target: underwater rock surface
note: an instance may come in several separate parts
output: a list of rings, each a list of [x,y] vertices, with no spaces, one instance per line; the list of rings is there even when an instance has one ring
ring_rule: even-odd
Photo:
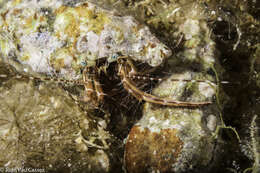
[[[1,15],[0,20],[0,50],[6,62],[17,61],[30,67],[33,71],[62,77],[70,80],[80,78],[82,69],[87,66],[95,66],[97,61],[102,58],[106,58],[108,62],[116,61],[118,56],[124,55],[129,56],[135,60],[148,63],[152,66],[159,66],[165,58],[171,55],[171,51],[152,34],[147,27],[140,24],[131,16],[121,16],[114,12],[108,9],[104,9],[90,2],[76,2],[69,6],[61,0],[53,1],[46,0],[42,1],[26,1],[8,1],[0,10]]]
[[[71,172],[108,172],[113,169],[113,164],[117,165],[118,161],[114,161],[115,156],[110,146],[111,142],[116,140],[104,129],[100,122],[94,119],[79,108],[63,89],[57,87],[58,85],[51,83],[40,83],[36,85],[34,81],[11,79],[1,82],[0,93],[0,136],[1,140],[0,147],[0,167],[10,168],[35,168],[44,170],[46,172],[54,171]],[[1,74],[3,74],[5,64],[1,64]]]
[[[98,31],[108,31],[102,27],[108,17],[117,24],[125,23],[121,20],[127,19],[143,28],[139,23],[145,23],[153,33],[171,49],[174,55],[156,58],[159,53],[155,53],[155,61],[143,54],[147,53],[147,49],[140,52],[142,46],[135,45],[147,45],[147,37],[143,43],[138,31],[136,36],[140,42],[132,38],[125,29],[123,38],[121,32],[116,30],[112,35],[112,39],[104,39],[107,46],[101,49],[108,57],[104,58],[109,62],[108,73],[101,77],[100,81],[106,92],[106,100],[93,117],[87,105],[87,113],[83,113],[83,120],[87,119],[94,127],[82,131],[83,137],[73,142],[70,134],[82,130],[82,126],[78,127],[69,121],[81,122],[81,115],[76,114],[76,118],[61,111],[46,126],[55,124],[65,114],[64,123],[71,125],[71,129],[60,125],[66,130],[57,129],[60,133],[55,135],[59,140],[52,139],[45,148],[38,130],[28,128],[31,126],[39,128],[44,136],[50,132],[43,127],[44,121],[36,115],[36,121],[33,117],[20,119],[14,118],[13,110],[8,113],[1,111],[0,127],[1,153],[0,164],[7,166],[27,164],[36,166],[43,165],[48,172],[81,172],[106,171],[111,165],[110,172],[141,172],[193,172],[258,173],[260,166],[259,160],[260,74],[259,46],[260,40],[259,1],[255,0],[244,1],[202,0],[197,1],[187,0],[66,0],[53,1],[47,0],[42,1],[0,0],[0,51],[7,63],[15,67],[18,72],[26,72],[28,76],[39,76],[38,72],[44,72],[43,77],[47,75],[76,80],[82,78],[79,68],[95,65],[95,60],[104,61],[95,48],[96,40],[90,45],[87,38],[99,38]],[[129,92],[125,91],[116,76],[115,60],[120,51],[122,38],[134,48],[132,53],[124,52],[132,57],[140,72],[148,66],[145,62],[156,67],[157,71],[146,76],[168,78],[161,83],[145,80],[136,80],[139,88],[148,93],[181,101],[213,101],[210,106],[199,108],[174,108],[146,103],[137,101]],[[36,89],[38,94],[39,86],[46,91],[46,95],[65,99],[74,104],[67,94],[56,85],[43,81],[33,79],[28,85],[29,77],[22,79],[14,79],[16,74],[7,71],[5,65],[0,65],[0,83],[2,96],[9,96],[14,90],[18,99],[23,93],[17,92],[18,88],[22,92],[30,88]],[[100,140],[94,140],[99,136],[103,139],[102,134],[96,132],[95,138],[87,132],[97,129],[98,124],[102,125],[106,130],[118,137],[119,144],[108,144],[110,149],[103,149],[92,145],[105,146]],[[85,7],[86,1],[96,9],[88,16],[80,16]],[[209,83],[193,82],[179,82],[170,79],[180,79],[211,80]],[[114,151],[113,147],[122,146],[122,141],[126,141],[124,159],[122,149]],[[98,159],[104,160],[108,157],[111,164],[100,166]],[[228,84],[216,85],[217,77],[221,80],[229,81]],[[89,21],[91,32],[86,31],[85,23],[81,19]],[[76,168],[71,164],[80,165],[81,161],[93,167],[85,166]],[[61,104],[60,110],[70,111],[67,104]],[[74,91],[82,86],[70,86],[67,91]],[[12,135],[19,128],[16,124],[22,127],[20,135]],[[10,150],[5,149],[7,141],[21,141],[9,144]],[[30,145],[23,147],[23,139],[17,137],[25,137],[25,141]],[[31,148],[33,152],[36,147],[42,153],[30,153]],[[53,106],[46,102],[44,106],[52,110]],[[49,149],[53,147],[59,152],[53,154]],[[61,22],[54,29],[54,24],[57,19]],[[9,119],[16,120],[10,128]],[[230,99],[226,102],[223,89]],[[104,114],[103,110],[109,114],[102,122]],[[47,91],[52,88],[55,93],[48,94]],[[162,59],[168,62],[159,66]],[[59,160],[59,159],[73,158],[73,160]],[[4,110],[9,109],[2,103]],[[36,61],[41,58],[48,61]],[[40,144],[29,148],[31,144]],[[25,110],[31,111],[24,104]],[[124,16],[118,15],[116,9]],[[215,131],[216,127],[225,127],[219,129]],[[23,162],[28,154],[27,162]],[[32,5],[29,9],[25,4]],[[52,163],[50,168],[46,163]],[[32,59],[27,55],[34,55]],[[40,126],[36,122],[43,122]],[[43,159],[50,159],[43,163]],[[91,15],[97,12],[97,16]],[[78,108],[71,106],[73,110]],[[138,59],[133,56],[142,57]],[[124,160],[125,164],[120,161]]]
[[[220,125],[219,112],[218,104],[215,99],[215,95],[219,96],[217,92],[218,87],[214,78],[216,74],[208,73],[213,70],[214,66],[219,66],[219,64],[214,42],[209,38],[210,31],[206,23],[201,16],[200,7],[197,6],[188,12],[180,12],[175,15],[182,15],[182,22],[179,26],[179,31],[184,34],[183,50],[170,58],[166,66],[170,75],[167,79],[160,83],[157,87],[153,89],[152,93],[161,97],[170,98],[174,100],[196,102],[210,101],[213,103],[202,107],[192,108],[188,107],[180,108],[155,105],[150,103],[144,103],[143,116],[132,128],[127,138],[125,150],[125,163],[126,167],[129,172],[173,172],[177,173],[184,172],[210,172],[213,167],[216,166],[219,155],[218,151],[219,147],[214,137],[214,133],[218,125]],[[207,80],[204,82],[190,82],[176,81],[173,79],[202,79]],[[198,16],[192,18],[190,16]]]

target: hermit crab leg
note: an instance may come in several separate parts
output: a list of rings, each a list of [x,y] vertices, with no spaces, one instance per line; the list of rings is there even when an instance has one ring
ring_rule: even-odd
[[[189,102],[177,101],[166,98],[161,98],[147,93],[142,91],[136,87],[133,81],[129,78],[127,74],[129,73],[127,69],[130,65],[131,68],[131,64],[129,65],[127,60],[124,58],[119,58],[118,61],[119,65],[118,72],[124,87],[126,90],[139,100],[143,100],[148,102],[158,104],[167,106],[186,107],[196,107],[210,104],[212,103],[208,101],[204,102]]]
[[[131,60],[125,56],[120,58],[125,58],[128,64],[129,66],[130,64],[131,70],[131,71],[127,73],[127,77],[131,79],[136,79],[155,81],[159,81],[159,82],[165,79],[161,78],[158,78],[152,77],[148,75],[143,75],[142,73],[138,72],[133,63],[132,60]],[[191,82],[204,83],[208,83],[212,85],[214,85],[214,82],[212,81],[206,80],[194,79],[196,80],[192,79],[170,79],[170,81],[183,82]],[[219,83],[229,83],[226,81],[222,81]]]
[[[128,75],[131,79],[131,77],[139,76],[143,76],[152,72],[156,70],[157,68],[158,67],[154,67],[154,68],[144,72],[138,72],[134,64],[133,65],[133,61],[126,56],[122,56],[118,58],[122,59],[123,58],[124,60],[125,58],[128,64],[128,66],[129,64],[131,68],[129,72],[128,71]]]
[[[207,83],[211,85],[215,85],[213,81],[208,80],[192,79],[169,79],[170,81],[177,82],[190,82],[194,83],[192,82],[201,83]],[[164,80],[164,78],[158,78],[149,76],[135,75],[128,75],[128,78],[133,79],[144,80],[157,81],[161,82],[160,81]],[[229,83],[226,81],[220,81],[220,83],[225,84]]]
[[[41,77],[34,76],[30,76],[23,74],[16,74],[15,76],[11,76],[10,74],[10,77],[14,77],[16,79],[27,79],[32,80],[45,81],[49,81],[61,84],[72,85],[70,84],[77,85],[83,85],[84,83],[80,80],[70,80],[61,78],[49,77],[45,77],[41,76]],[[7,78],[8,76],[8,75],[0,74],[0,78]]]
[[[93,81],[96,93],[97,100],[99,103],[104,102],[104,96],[107,94],[104,93],[100,83],[98,80],[96,75],[95,74]]]
[[[95,89],[94,88],[93,81],[88,73],[89,69],[87,68],[86,67],[83,71],[83,84],[85,88],[86,94],[83,98],[84,103],[85,102],[88,102],[92,100],[96,100],[94,94]],[[96,101],[94,102],[95,104],[96,106]]]
[[[86,97],[84,97],[84,101],[88,102],[88,101],[92,100],[95,105],[98,106],[99,104],[100,103],[104,101],[104,95],[103,90],[100,83],[98,81],[96,71],[97,73],[96,69],[92,69],[91,67],[86,67],[83,72],[83,82],[85,89],[86,93]],[[92,70],[94,71],[91,71]]]

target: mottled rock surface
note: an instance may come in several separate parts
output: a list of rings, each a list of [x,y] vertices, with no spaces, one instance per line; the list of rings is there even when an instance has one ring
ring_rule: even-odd
[[[219,157],[217,140],[214,139],[214,135],[217,125],[220,125],[218,104],[215,98],[223,97],[217,93],[218,87],[214,78],[218,75],[210,72],[215,70],[215,66],[219,66],[214,42],[209,38],[210,31],[204,20],[198,17],[202,17],[199,5],[188,12],[180,11],[175,15],[181,15],[182,21],[178,21],[179,23],[178,27],[184,38],[183,45],[183,50],[179,52],[174,56],[169,59],[167,66],[169,77],[153,89],[152,93],[163,98],[170,98],[177,101],[184,101],[195,102],[212,101],[210,105],[194,108],[188,106],[184,107],[159,106],[154,104],[145,103],[143,110],[143,117],[134,125],[129,134],[126,142],[125,155],[125,161],[126,167],[129,172],[173,172],[177,173],[184,172],[205,172],[212,171],[212,166],[215,166]],[[193,82],[173,81],[177,79],[183,80],[188,79],[203,79],[207,81],[203,82]]]
[[[125,147],[125,169],[129,172],[175,172],[189,172],[219,172],[232,173],[247,172],[259,173],[259,139],[260,91],[259,44],[260,40],[259,1],[255,0],[243,1],[232,0],[228,1],[218,0],[181,0],[88,0],[97,6],[108,10],[113,14],[117,14],[116,9],[124,16],[132,16],[140,22],[145,24],[152,32],[172,50],[173,56],[159,70],[152,74],[153,77],[166,76],[172,79],[204,79],[212,81],[210,88],[207,83],[192,83],[174,82],[170,80],[163,81],[158,87],[154,88],[153,82],[145,81],[139,81],[140,88],[148,92],[152,90],[153,94],[184,101],[214,101],[209,107],[191,109],[187,108],[172,108],[146,104],[141,112],[143,105],[121,88],[120,81],[114,81],[116,73],[111,62],[107,78],[113,78],[112,82],[102,77],[101,81],[105,89],[108,107],[107,112],[111,115],[99,123],[105,127],[109,121],[108,130],[123,140],[129,132]],[[67,58],[71,61],[71,55],[76,55],[78,50],[85,55],[74,60],[76,67],[85,66],[85,60],[91,65],[95,64],[91,61],[97,57],[85,58],[88,41],[82,37],[85,33],[78,37],[76,32],[68,33],[74,39],[63,39],[70,49],[54,47],[60,44],[49,43],[52,41],[60,41],[51,34],[55,15],[47,7],[38,11],[37,6],[31,6],[22,12],[24,16],[20,16],[25,25],[25,33],[30,39],[23,39],[27,45],[21,47],[12,26],[4,27],[5,32],[0,33],[0,50],[10,60],[22,54],[10,50],[24,49],[21,51],[32,53],[37,59],[51,52],[52,56],[50,63],[55,70],[49,72],[53,76],[57,75],[56,69],[61,70],[70,66],[64,66],[69,62],[61,60]],[[54,157],[69,158],[69,150],[78,152],[74,157],[74,162],[58,161],[54,164],[57,168],[47,168],[53,172],[64,172],[62,163],[74,163],[87,160],[78,157],[85,156],[86,145],[82,143],[82,138],[77,138],[77,145],[69,140],[60,143],[69,145],[63,151],[64,155],[54,153]],[[66,27],[60,27],[62,35],[68,31],[77,31],[78,11],[72,8],[79,3],[86,2],[86,0],[63,0],[58,2],[66,6],[59,14],[70,17],[64,19],[64,25],[68,21],[77,21]],[[18,158],[26,158],[18,154],[30,147],[23,147],[20,151],[11,144],[10,150],[3,150],[7,137],[20,141],[13,135],[2,136],[2,134],[8,134],[5,129],[10,129],[6,116],[1,117],[0,123],[1,139],[1,151],[7,157],[1,157],[1,165],[15,151]],[[18,82],[23,91],[30,86],[39,88],[39,80],[33,82],[37,84],[27,84],[27,80],[18,80],[13,79],[6,84],[2,83],[8,80],[1,75],[6,73],[9,79],[15,75],[0,68],[1,92],[9,91],[13,92]],[[89,164],[92,154],[97,158],[107,158],[102,149],[90,147],[93,143],[87,143]],[[39,75],[17,61],[7,62],[20,71],[35,76]],[[121,150],[116,150],[117,155],[110,155],[119,165],[112,167],[111,172],[122,172],[122,164],[116,160],[123,159]],[[215,127],[224,123],[229,127],[235,128],[240,137],[241,143],[233,130],[223,129],[219,130],[218,140],[214,140]],[[36,165],[49,156],[48,153],[53,153],[47,150],[46,154],[36,153],[38,157],[37,163],[32,158],[26,162]],[[40,85],[46,90],[51,89],[59,95],[58,87],[41,81]],[[214,63],[219,79],[228,81],[228,84],[216,85],[215,74],[211,67]],[[0,9],[8,2],[19,8],[19,3],[26,2],[18,0],[12,1],[0,0]],[[42,140],[36,128],[35,135],[31,135],[33,144],[37,143],[36,138]],[[221,89],[216,93],[216,89],[223,88],[230,99],[226,103]],[[32,3],[40,2],[52,6],[56,1],[47,1],[27,1]],[[26,11],[40,13],[39,17],[23,13]],[[149,65],[136,62],[140,70]],[[95,170],[103,172],[105,167],[91,167]],[[35,50],[29,50],[31,46],[42,52],[40,57]],[[67,78],[81,77],[69,72]],[[112,40],[120,41],[120,31]],[[71,128],[77,132],[82,127],[76,127],[72,123]],[[112,51],[108,60],[118,57]],[[9,15],[8,24],[16,24]],[[100,24],[91,28],[95,30],[99,29],[103,20],[101,20]],[[0,15],[0,26],[6,25],[1,22],[5,16]],[[46,46],[47,50],[40,45],[46,42],[50,44]],[[108,38],[107,46],[115,43]],[[89,140],[87,130],[83,138]],[[11,163],[25,163],[17,159]],[[153,61],[151,57],[147,57],[146,62]],[[26,141],[30,144],[29,136],[25,136]],[[223,145],[219,151],[219,139]],[[52,145],[58,145],[56,140],[52,140],[55,144],[47,143]],[[110,145],[115,147],[122,144],[120,143]],[[222,67],[218,66],[217,58],[221,63]],[[224,121],[218,121],[221,114]],[[42,151],[41,145],[32,147],[38,148]],[[32,130],[28,127],[29,134],[33,134]],[[40,63],[36,63],[35,68],[40,67]],[[160,58],[153,62],[161,63]],[[49,160],[55,161],[60,159],[50,158]],[[98,37],[93,32],[90,36]],[[70,139],[70,135],[61,133],[66,136]],[[49,64],[41,64],[50,68]],[[17,129],[16,125],[12,125],[13,129]],[[97,16],[98,21],[103,16]],[[40,34],[30,33],[30,30]],[[43,125],[37,125],[41,130]],[[29,20],[24,21],[26,15]],[[25,55],[24,62],[28,61]],[[102,113],[96,116],[103,117]],[[100,141],[94,144],[101,145]],[[216,105],[221,108],[216,110]],[[10,36],[6,37],[6,31]],[[78,40],[76,46],[74,40]],[[57,119],[53,118],[49,123]],[[215,147],[215,153],[211,147]],[[106,106],[102,105],[101,110]],[[65,148],[59,145],[60,149]],[[14,92],[19,96],[19,92]],[[71,120],[70,116],[66,120]],[[24,124],[18,120],[19,124]],[[217,158],[222,155],[222,159]],[[46,165],[47,161],[41,165]],[[98,42],[93,41],[94,45]],[[89,168],[85,171],[90,172]]]
[[[115,161],[116,155],[110,145],[115,140],[104,128],[98,120],[87,114],[79,108],[67,93],[56,84],[50,83],[36,83],[30,80],[19,79],[12,79],[6,80],[2,80],[0,90],[0,136],[1,140],[0,147],[0,167],[5,168],[33,168],[42,169],[46,172],[52,171],[73,172],[108,172],[114,169],[119,162]],[[1,64],[1,75],[7,74],[8,70],[4,70],[4,64]]]
[[[82,70],[86,67],[95,66],[98,60],[105,58],[108,62],[116,61],[119,56],[128,56],[136,60],[148,63],[152,66],[157,66],[161,64],[164,59],[171,55],[171,51],[152,34],[147,26],[142,25],[130,16],[122,16],[110,10],[102,8],[93,3],[86,1],[71,3],[67,3],[60,0],[52,1],[47,0],[41,1],[25,1],[8,1],[0,10],[0,52],[6,62],[16,61],[29,67],[32,71],[42,73],[49,75],[54,75],[71,80],[80,78]]]

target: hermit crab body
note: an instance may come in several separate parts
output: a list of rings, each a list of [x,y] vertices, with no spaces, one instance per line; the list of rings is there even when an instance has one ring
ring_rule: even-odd
[[[10,1],[6,2],[0,12],[0,51],[5,62],[9,63],[13,61],[18,62],[31,71],[57,77],[63,80],[69,80],[81,85],[85,86],[87,98],[93,98],[94,94],[97,102],[101,101],[104,95],[102,91],[102,88],[98,82],[97,62],[104,57],[108,64],[117,60],[119,68],[119,75],[125,88],[134,96],[140,100],[144,100],[164,105],[183,106],[201,105],[194,103],[187,104],[176,102],[169,104],[169,100],[161,100],[146,94],[138,90],[130,81],[132,76],[126,75],[131,65],[130,60],[139,61],[143,63],[148,63],[151,67],[159,66],[163,60],[171,55],[171,51],[152,34],[146,26],[139,24],[132,16],[120,16],[87,1],[68,6],[64,4],[62,0],[53,1],[45,0],[41,1],[31,0],[23,1]]]

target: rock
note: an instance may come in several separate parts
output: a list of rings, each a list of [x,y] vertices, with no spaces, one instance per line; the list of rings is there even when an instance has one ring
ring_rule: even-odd
[[[126,140],[125,155],[125,166],[128,171],[132,173],[137,172],[172,172],[176,173],[187,172],[212,172],[218,163],[220,157],[218,141],[214,138],[216,127],[221,124],[219,117],[219,107],[223,102],[218,102],[219,99],[223,101],[225,97],[223,92],[218,93],[219,89],[215,79],[216,75],[221,74],[221,69],[217,60],[217,55],[214,42],[210,38],[210,30],[207,26],[206,22],[200,18],[201,12],[199,6],[189,11],[185,11],[175,14],[183,20],[179,22],[178,29],[183,34],[184,40],[182,51],[178,52],[174,57],[170,58],[165,69],[170,76],[153,89],[152,93],[163,98],[170,98],[177,101],[196,102],[198,103],[208,101],[213,102],[209,105],[192,108],[188,106],[181,107],[161,106],[149,103],[145,103],[143,110],[143,116],[132,128]],[[206,82],[194,82],[176,81],[175,79],[185,80],[194,79],[201,79]],[[217,74],[211,73],[216,70],[214,66],[219,70]]]
[[[0,147],[0,167],[7,171],[13,169],[34,169],[36,172],[41,170],[45,172],[55,171],[70,172],[108,172],[115,169],[119,169],[120,161],[116,159],[118,155],[114,149],[117,147],[110,145],[116,141],[104,128],[97,119],[81,110],[77,104],[73,101],[63,89],[59,88],[57,84],[51,83],[36,83],[30,80],[18,79],[12,78],[1,82],[0,93],[0,136],[1,140]],[[2,69],[5,65],[1,64],[1,72],[7,71]]]
[[[161,64],[163,60],[171,55],[171,51],[152,34],[146,26],[140,24],[132,16],[121,16],[109,9],[106,9],[88,1],[77,2],[60,0],[52,1],[47,0],[41,1],[27,1],[8,1],[0,10],[1,15],[0,20],[0,50],[4,60],[10,64],[14,63],[11,61],[17,61],[26,67],[28,72],[32,71],[49,75],[54,75],[71,80],[80,79],[82,71],[85,67],[89,67],[96,66],[97,61],[105,59],[108,63],[116,61],[119,56],[127,56],[139,61],[150,64],[152,66],[157,66]]]

